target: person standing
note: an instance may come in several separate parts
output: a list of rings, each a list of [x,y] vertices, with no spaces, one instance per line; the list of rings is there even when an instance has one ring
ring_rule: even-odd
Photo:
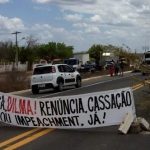
[[[123,76],[124,68],[124,63],[122,59],[120,61],[120,75]]]
[[[113,76],[115,68],[114,63],[114,61],[112,61],[109,67],[109,71],[111,78]]]
[[[118,68],[120,68],[118,59],[116,63],[115,61],[115,73],[116,77],[118,74],[120,69]]]

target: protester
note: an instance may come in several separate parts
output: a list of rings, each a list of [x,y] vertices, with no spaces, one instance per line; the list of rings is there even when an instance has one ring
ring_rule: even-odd
[[[113,75],[115,70],[114,61],[112,59],[111,65],[109,67],[109,71],[111,78]]]
[[[115,61],[115,75],[118,75],[120,68],[118,59],[116,63]]]
[[[124,63],[123,60],[120,60],[120,75],[123,76],[124,67]]]

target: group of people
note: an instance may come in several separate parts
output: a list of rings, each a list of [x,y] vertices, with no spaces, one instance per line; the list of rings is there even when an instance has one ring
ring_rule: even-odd
[[[109,70],[110,76],[114,76],[115,74],[115,76],[119,75],[123,76],[124,66],[124,64],[122,60],[117,60],[116,62],[113,60],[112,59],[110,66],[109,65]]]

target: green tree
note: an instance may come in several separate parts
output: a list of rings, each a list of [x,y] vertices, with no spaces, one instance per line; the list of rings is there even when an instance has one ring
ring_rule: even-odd
[[[24,62],[28,61],[28,69],[32,69],[32,63],[36,60],[40,61],[38,60],[42,59],[47,60],[49,62],[53,61],[52,60],[57,58],[62,59],[70,57],[73,55],[73,47],[71,46],[67,46],[63,43],[50,42],[46,44],[42,44],[40,45],[36,43],[36,40],[35,40],[30,37],[30,38],[27,39],[27,46],[25,47],[20,48],[19,56],[19,60],[22,62]]]
[[[104,50],[104,46],[99,44],[100,45],[97,45],[93,44],[95,45],[91,46],[92,47],[88,50],[90,57],[95,59],[95,62],[98,66],[100,63],[101,60],[102,62],[102,55],[105,49]]]
[[[63,43],[50,42],[47,44],[43,44],[39,46],[37,51],[37,55],[39,59],[44,59],[48,61],[52,61],[54,59],[58,59],[56,58],[62,59],[70,57],[73,55],[73,47],[71,46],[67,46]]]
[[[0,59],[2,63],[3,61],[6,62],[14,62],[15,60],[15,58],[16,48],[11,41],[6,41],[8,42],[0,42]]]
[[[62,59],[72,57],[73,55],[73,47],[71,46],[67,46],[63,43],[57,43],[57,47],[56,51],[58,58]]]
[[[133,64],[137,62],[137,60],[141,60],[140,59],[136,54],[137,53],[133,53],[127,50],[122,47],[116,47],[114,53],[117,57],[118,55],[118,58],[125,58],[127,62],[128,65],[132,63]]]

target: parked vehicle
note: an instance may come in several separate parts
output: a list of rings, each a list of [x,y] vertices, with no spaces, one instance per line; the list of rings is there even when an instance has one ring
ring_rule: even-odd
[[[66,64],[72,67],[77,70],[79,70],[81,67],[81,61],[80,63],[79,59],[74,58],[70,58],[68,59],[64,59],[64,64]]]
[[[81,65],[85,65],[88,61],[89,63],[89,54],[87,53],[77,53],[73,55],[73,58],[64,59],[64,63],[69,65],[78,70],[82,69],[81,68]]]
[[[81,65],[81,67],[80,71],[83,72],[94,72],[96,69],[94,65],[90,64],[84,64],[86,65]]]
[[[104,67],[105,70],[108,70],[112,64],[114,62],[110,61],[106,61]]]
[[[65,64],[56,64],[54,65],[50,64],[46,64],[48,65],[43,65],[35,67],[33,71],[33,74],[31,78],[31,85],[32,93],[34,94],[38,94],[40,90],[52,88],[57,90],[58,91],[62,91],[64,86],[76,85],[74,86],[77,87],[81,87],[82,82],[81,81],[81,77],[79,72],[75,70],[71,67]]]
[[[90,53],[75,53],[73,56],[73,58],[78,59],[80,63],[84,65],[85,64],[90,61],[89,54]]]
[[[143,75],[148,74],[150,74],[150,51],[148,51],[144,53],[143,61],[141,65],[140,64],[140,69]]]

